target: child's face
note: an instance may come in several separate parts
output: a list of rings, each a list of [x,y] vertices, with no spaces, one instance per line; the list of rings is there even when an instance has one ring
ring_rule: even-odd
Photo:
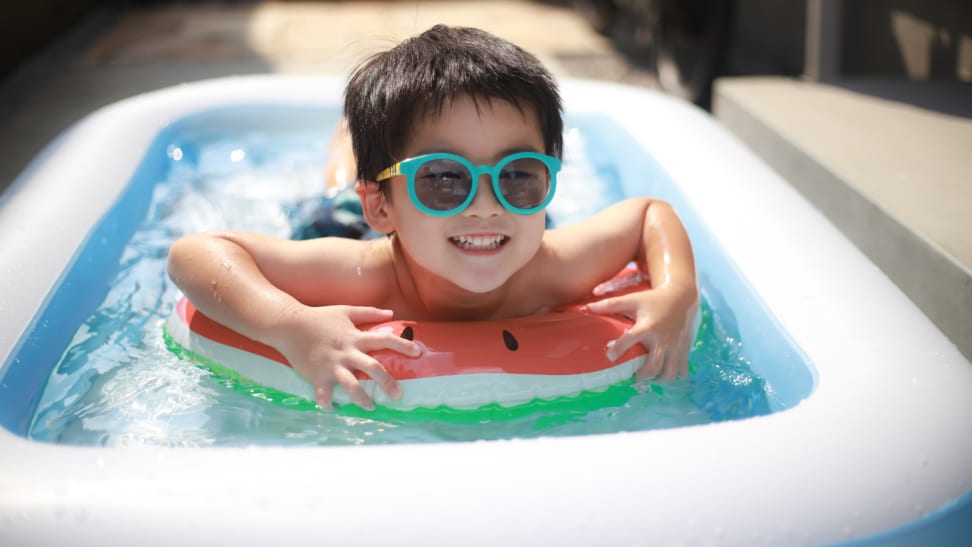
[[[505,209],[495,197],[488,175],[480,179],[476,195],[469,207],[456,215],[444,217],[431,216],[417,209],[408,195],[405,177],[399,176],[389,182],[391,195],[389,217],[407,255],[422,268],[472,292],[486,292],[499,287],[532,258],[540,247],[545,225],[544,211],[528,215],[515,214]],[[522,111],[506,101],[479,99],[478,106],[469,96],[461,96],[444,106],[440,114],[419,121],[405,147],[403,156],[411,157],[438,152],[445,152],[463,156],[475,165],[492,165],[513,152],[546,152],[537,116],[528,106]]]

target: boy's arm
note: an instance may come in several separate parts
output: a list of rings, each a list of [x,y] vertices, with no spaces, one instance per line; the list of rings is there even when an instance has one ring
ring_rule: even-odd
[[[694,333],[692,328],[699,302],[694,259],[690,242],[683,226],[671,206],[666,202],[644,198],[637,198],[624,201],[596,215],[589,221],[578,225],[555,240],[568,249],[562,256],[578,261],[575,270],[597,275],[596,279],[575,279],[585,288],[607,279],[628,262],[634,260],[649,277],[652,289],[603,300],[588,306],[592,312],[625,315],[636,322],[626,333],[608,345],[607,354],[610,359],[616,359],[637,342],[643,344],[648,351],[646,363],[638,372],[638,377],[668,379],[687,374],[687,359]]]
[[[326,409],[331,408],[333,386],[341,385],[356,404],[369,409],[373,405],[353,375],[356,369],[365,372],[393,398],[401,394],[398,385],[377,361],[366,353],[380,349],[389,349],[412,355],[420,350],[412,342],[384,333],[361,332],[355,325],[391,319],[392,311],[366,306],[326,305],[337,301],[330,294],[344,295],[349,303],[366,301],[369,284],[345,282],[351,269],[357,277],[363,254],[359,251],[356,263],[343,256],[361,242],[345,241],[324,244],[322,240],[297,242],[240,232],[210,232],[187,236],[177,241],[170,249],[168,271],[171,278],[200,311],[212,319],[248,337],[276,348],[313,385],[319,404]]]

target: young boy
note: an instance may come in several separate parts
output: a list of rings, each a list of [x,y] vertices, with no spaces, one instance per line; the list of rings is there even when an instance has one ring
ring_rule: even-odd
[[[562,149],[561,103],[554,81],[536,58],[506,41],[476,29],[437,26],[367,61],[354,72],[346,88],[345,110],[357,167],[356,190],[369,226],[389,237],[366,241],[338,238],[289,241],[251,233],[213,232],[187,236],[172,245],[167,268],[172,279],[203,314],[249,337],[277,348],[314,387],[320,408],[332,409],[332,389],[339,384],[359,407],[374,408],[353,374],[357,370],[369,375],[392,399],[401,397],[401,387],[368,352],[385,349],[417,357],[419,345],[389,333],[362,332],[355,326],[396,319],[451,321],[486,320],[535,314],[584,297],[633,259],[650,278],[652,289],[607,299],[588,306],[595,313],[623,314],[635,321],[631,329],[604,349],[613,361],[634,344],[643,344],[650,354],[637,377],[669,379],[685,374],[698,298],[692,250],[684,229],[669,204],[646,198],[630,199],[612,206],[580,224],[545,231],[545,207],[552,197]]]

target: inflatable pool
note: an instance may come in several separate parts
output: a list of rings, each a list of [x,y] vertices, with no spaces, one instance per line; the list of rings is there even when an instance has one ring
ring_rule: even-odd
[[[630,136],[678,185],[681,212],[696,244],[702,283],[720,287],[735,311],[741,338],[750,342],[753,368],[775,389],[771,415],[700,426],[569,437],[380,446],[191,448],[73,446],[28,440],[25,436],[55,361],[105,291],[104,261],[119,261],[112,243],[145,213],[145,191],[132,189],[157,160],[145,155],[157,135],[186,116],[232,104],[293,104],[338,107],[343,79],[277,76],[214,80],[135,97],[95,113],[54,141],[0,200],[0,286],[5,287],[0,317],[0,533],[5,543],[90,544],[112,541],[127,544],[260,544],[287,542],[469,544],[901,544],[959,544],[970,537],[972,518],[972,366],[893,284],[802,198],[701,110],[656,93],[603,83],[567,81],[562,88],[569,114],[595,113]],[[622,177],[630,195],[645,183],[629,173]]]

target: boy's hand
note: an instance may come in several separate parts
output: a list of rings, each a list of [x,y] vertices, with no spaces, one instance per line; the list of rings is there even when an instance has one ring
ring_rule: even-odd
[[[294,369],[310,382],[314,389],[318,405],[324,410],[333,411],[333,388],[339,384],[355,404],[367,410],[374,410],[374,404],[354,375],[355,370],[365,373],[393,399],[399,399],[402,393],[399,384],[369,352],[385,349],[411,356],[418,356],[422,349],[415,343],[388,332],[368,332],[359,330],[356,325],[389,321],[392,317],[392,311],[369,307],[345,306],[328,306],[324,307],[302,307],[288,323],[284,339],[277,347],[292,365]]]
[[[620,337],[608,343],[607,356],[613,362],[635,344],[640,343],[646,348],[648,355],[644,365],[636,373],[636,378],[645,379],[671,380],[688,375],[688,354],[695,334],[692,328],[699,303],[697,287],[693,285],[670,285],[615,297],[588,304],[588,308],[594,313],[623,315],[634,321],[634,325]]]

